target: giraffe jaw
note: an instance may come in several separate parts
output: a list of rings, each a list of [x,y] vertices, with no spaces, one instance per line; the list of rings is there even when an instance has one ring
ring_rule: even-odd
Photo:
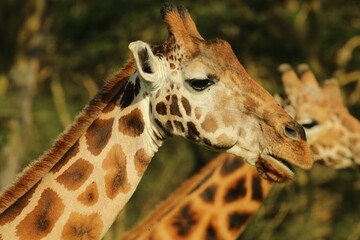
[[[255,165],[261,177],[262,177],[270,182],[274,182],[281,183],[291,180],[294,178],[294,174],[291,166],[288,161],[270,154],[261,154],[261,155]]]

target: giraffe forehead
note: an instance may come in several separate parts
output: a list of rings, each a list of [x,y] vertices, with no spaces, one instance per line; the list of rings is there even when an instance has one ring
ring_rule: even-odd
[[[203,59],[207,59],[209,62],[213,62],[214,64],[215,65],[225,69],[243,70],[243,69],[239,61],[233,51],[230,44],[224,40],[215,39],[217,40],[207,41],[200,45],[200,51],[198,55],[203,57]]]

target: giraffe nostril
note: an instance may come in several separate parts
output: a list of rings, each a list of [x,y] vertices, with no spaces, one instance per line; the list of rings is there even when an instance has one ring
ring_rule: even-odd
[[[306,140],[306,137],[304,129],[298,124],[289,124],[285,126],[284,131],[285,135],[293,139],[297,140],[301,139],[302,140]]]

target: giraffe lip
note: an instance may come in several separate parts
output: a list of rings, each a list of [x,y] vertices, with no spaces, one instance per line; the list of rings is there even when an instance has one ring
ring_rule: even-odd
[[[294,175],[292,168],[292,167],[288,161],[284,159],[271,154],[262,154],[256,163],[256,167],[260,175],[267,180],[271,182],[277,182],[279,183],[288,181],[293,179]]]
[[[282,158],[274,156],[275,155],[269,154],[269,156],[281,163],[286,166],[289,170],[293,172],[293,168],[291,164],[286,160]]]

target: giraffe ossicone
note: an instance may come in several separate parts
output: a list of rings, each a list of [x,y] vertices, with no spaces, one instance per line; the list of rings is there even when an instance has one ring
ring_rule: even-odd
[[[153,156],[166,138],[173,135],[179,135],[212,149],[234,153],[258,168],[264,178],[281,183],[294,177],[290,164],[305,168],[311,168],[312,160],[302,127],[280,108],[271,95],[253,80],[249,76],[237,59],[228,43],[222,40],[206,41],[199,34],[194,23],[186,9],[165,5],[161,13],[169,32],[169,37],[162,46],[153,46],[140,41],[130,45],[134,58],[117,74],[104,87],[79,116],[74,123],[55,143],[52,149],[22,172],[16,181],[0,195],[0,238],[23,239],[100,239],[115,220],[118,213],[131,197]]]

